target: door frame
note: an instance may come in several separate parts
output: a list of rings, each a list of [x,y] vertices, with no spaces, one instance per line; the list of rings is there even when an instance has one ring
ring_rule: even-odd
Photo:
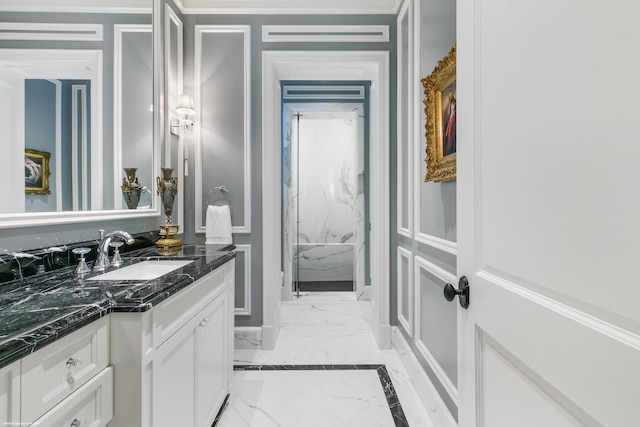
[[[390,167],[389,161],[390,123],[389,107],[390,89],[389,52],[379,51],[263,51],[262,56],[262,172],[263,304],[262,349],[274,349],[279,332],[279,311],[282,281],[280,276],[281,252],[281,80],[371,80],[370,105],[370,193],[369,197],[371,230],[370,237],[371,259],[377,261],[371,264],[372,329],[379,347],[383,349],[391,349],[390,298]]]

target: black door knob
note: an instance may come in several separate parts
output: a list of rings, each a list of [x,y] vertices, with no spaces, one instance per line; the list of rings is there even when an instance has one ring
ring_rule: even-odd
[[[444,291],[443,289],[444,296],[447,301],[452,301],[457,295],[459,298],[459,302],[461,306],[465,309],[469,308],[470,293],[469,288],[469,284],[468,280],[466,276],[462,276],[459,280],[459,288],[455,289],[452,284],[448,283],[444,286]]]

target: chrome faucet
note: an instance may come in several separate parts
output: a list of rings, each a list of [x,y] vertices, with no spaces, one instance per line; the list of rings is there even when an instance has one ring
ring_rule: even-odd
[[[111,241],[114,237],[122,239],[125,243],[129,245],[134,243],[134,238],[128,233],[124,231],[114,231],[105,235],[104,234],[104,230],[99,230],[101,236],[97,251],[96,260],[93,267],[93,271],[102,271],[111,264],[109,262],[108,251],[109,245]]]

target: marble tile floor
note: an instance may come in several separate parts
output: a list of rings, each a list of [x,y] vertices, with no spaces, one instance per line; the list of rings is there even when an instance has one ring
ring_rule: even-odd
[[[370,302],[356,300],[354,292],[304,292],[299,299],[282,303],[280,308],[281,330],[274,350],[236,350],[234,356],[235,371],[229,401],[219,420],[218,427],[312,427],[318,426],[347,427],[398,427],[402,426],[421,427],[435,427],[420,401],[396,350],[381,350],[377,347],[370,325]]]

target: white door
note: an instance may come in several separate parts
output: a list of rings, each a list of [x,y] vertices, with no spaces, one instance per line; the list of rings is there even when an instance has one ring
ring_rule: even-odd
[[[458,57],[458,272],[470,280],[470,305],[467,311],[459,307],[459,426],[598,426],[640,426],[640,281],[634,267],[640,263],[640,31],[640,3],[626,0],[543,0],[523,2],[508,0],[457,0]]]

